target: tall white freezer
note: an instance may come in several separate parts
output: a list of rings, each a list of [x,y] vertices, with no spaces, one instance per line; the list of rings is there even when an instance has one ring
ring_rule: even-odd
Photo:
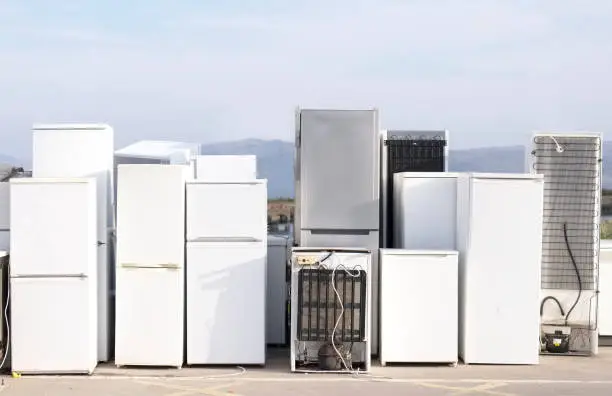
[[[96,220],[96,181],[92,178],[46,178],[21,178],[11,180],[11,234],[10,259],[11,349],[12,371],[20,373],[92,373],[97,363],[97,293],[96,248],[97,243]]]
[[[109,237],[114,227],[113,160],[114,140],[114,133],[112,128],[105,124],[42,124],[33,126],[33,177],[94,177],[96,181],[97,196],[98,266],[98,361],[109,361],[110,349],[110,328],[109,324],[110,286],[109,278],[111,278]]]
[[[457,192],[457,179],[460,173],[438,172],[403,172],[394,174],[393,209],[393,247],[401,249],[424,250],[454,250],[456,242]]]
[[[381,291],[380,300],[380,359],[383,366],[387,363],[447,363],[456,364],[458,357],[458,251],[413,250],[397,249],[381,249],[380,256]]]
[[[476,174],[462,174],[458,180],[457,249],[459,253],[459,325],[459,355],[466,364],[539,364],[539,315],[540,269],[542,242],[543,196],[544,178],[540,175],[518,174]]]
[[[116,330],[115,365],[172,366],[179,367],[183,365],[184,339],[184,284],[185,240],[185,183],[191,172],[190,165],[140,164],[136,165],[119,165],[118,170],[116,285]]]
[[[187,364],[265,364],[266,272],[267,237],[267,180],[253,180],[242,182],[213,182],[189,181],[187,185]]]

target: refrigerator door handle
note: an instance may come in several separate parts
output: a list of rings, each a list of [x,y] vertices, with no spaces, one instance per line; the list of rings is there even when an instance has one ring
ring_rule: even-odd
[[[106,243],[101,241],[97,241],[97,246],[107,245],[106,244]]]
[[[150,264],[128,263],[121,263],[121,268],[145,269],[168,269],[177,270],[181,268],[181,265],[177,263],[166,263]]]
[[[89,277],[86,274],[83,273],[79,274],[33,274],[15,275],[11,275],[10,278],[15,279],[33,279],[56,278],[74,278],[85,279]]]

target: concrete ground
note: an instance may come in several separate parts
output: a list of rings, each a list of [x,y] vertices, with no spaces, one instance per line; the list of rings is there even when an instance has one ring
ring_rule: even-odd
[[[303,374],[289,373],[286,351],[273,351],[265,368],[201,368],[165,369],[118,369],[111,365],[100,365],[93,376],[24,376],[20,378],[3,377],[0,387],[0,396],[77,395],[90,396],[139,395],[162,396],[190,396],[201,395],[220,396],[327,395],[334,396],[397,395],[426,396],[449,395],[487,395],[508,396],[512,395],[543,396],[550,395],[559,396],[572,395],[607,396],[612,394],[612,348],[600,348],[600,354],[595,357],[542,356],[539,366],[401,366],[373,367],[370,374],[349,375],[323,374]]]

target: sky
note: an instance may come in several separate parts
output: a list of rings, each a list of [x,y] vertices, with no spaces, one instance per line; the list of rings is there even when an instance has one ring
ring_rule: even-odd
[[[45,122],[104,122],[113,126],[118,148],[140,139],[163,139],[205,143],[251,138],[292,140],[295,108],[379,108],[382,129],[448,129],[452,149],[525,144],[534,131],[592,131],[606,133],[612,126],[612,20],[612,1],[598,0],[309,0],[304,2],[281,0],[0,0],[0,152],[24,159],[31,155],[31,124]]]

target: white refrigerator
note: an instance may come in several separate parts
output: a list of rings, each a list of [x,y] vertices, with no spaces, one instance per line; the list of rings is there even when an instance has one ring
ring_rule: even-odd
[[[542,175],[519,174],[475,174],[462,174],[458,180],[457,231],[457,249],[459,253],[459,354],[465,364],[539,364],[540,313],[540,268],[542,248],[543,191],[544,180]]]
[[[68,179],[20,178],[11,180],[11,215],[10,282],[12,371],[19,373],[47,374],[64,373],[92,373],[97,363],[97,301],[96,288],[97,282],[96,259],[97,242],[96,221],[96,181],[92,178],[82,178]]]
[[[110,353],[110,286],[111,270],[109,256],[109,238],[114,228],[113,158],[114,142],[114,133],[112,128],[105,124],[40,124],[33,127],[33,177],[95,177],[97,184],[97,189],[98,269],[98,361],[108,361]]]
[[[265,365],[266,271],[267,239],[267,180],[252,180],[241,182],[210,182],[192,181],[187,184],[187,364],[242,364]]]
[[[184,343],[184,276],[185,242],[185,182],[190,173],[190,167],[186,165],[139,164],[135,165],[119,165],[118,172],[116,271],[116,307],[115,362],[117,366],[139,365],[144,366],[165,366],[182,367]]]

